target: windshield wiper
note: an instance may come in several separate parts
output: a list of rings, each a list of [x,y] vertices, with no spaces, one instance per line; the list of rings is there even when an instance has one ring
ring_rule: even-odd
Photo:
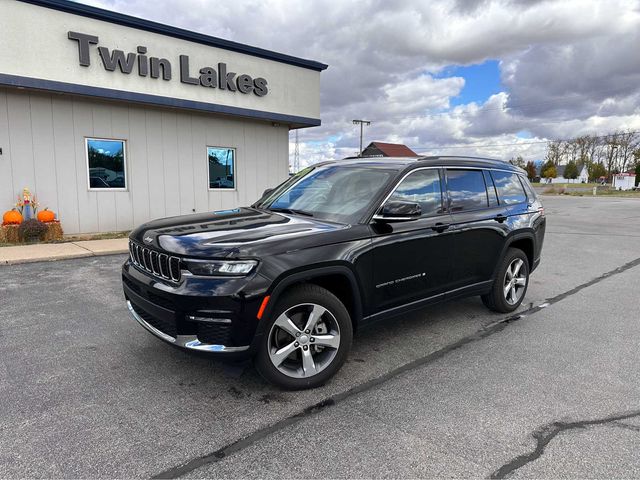
[[[306,211],[297,209],[285,208],[269,208],[270,211],[277,212],[287,213],[291,214],[295,214],[312,217],[314,216],[313,213]]]

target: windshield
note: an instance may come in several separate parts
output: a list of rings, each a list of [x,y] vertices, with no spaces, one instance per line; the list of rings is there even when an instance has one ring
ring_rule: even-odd
[[[316,217],[320,219],[345,223],[356,223],[364,213],[374,197],[395,175],[396,171],[385,169],[331,165],[325,167],[311,168],[304,170],[287,181],[261,201],[257,206],[271,210]]]

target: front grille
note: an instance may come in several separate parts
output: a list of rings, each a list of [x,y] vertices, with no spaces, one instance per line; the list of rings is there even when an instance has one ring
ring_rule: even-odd
[[[230,333],[230,325],[228,324],[211,323],[207,322],[198,322],[197,329],[197,336],[199,341],[206,344],[225,345],[230,345],[229,341]]]
[[[132,303],[132,306],[136,313],[146,322],[158,330],[174,338],[178,337],[177,336],[177,329],[176,322],[171,320],[164,320],[151,315],[145,311],[137,305]]]
[[[155,251],[131,241],[129,241],[129,248],[131,261],[139,268],[158,277],[176,282],[180,281],[181,277],[181,263],[179,258]]]

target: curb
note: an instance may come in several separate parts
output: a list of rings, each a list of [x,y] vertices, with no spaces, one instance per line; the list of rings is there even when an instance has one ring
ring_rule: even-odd
[[[44,257],[26,258],[11,260],[0,259],[0,266],[6,266],[31,263],[48,262],[54,262],[60,260],[66,260],[80,258],[96,257],[127,254],[129,250],[122,250],[124,251],[102,252],[87,252],[83,254],[77,254],[63,255],[51,257]]]
[[[80,241],[78,242],[68,242],[56,244],[38,244],[26,246],[4,247],[0,248],[0,266],[5,265],[13,265],[27,263],[46,262],[79,258],[93,257],[107,255],[128,254],[128,247],[122,247],[118,244],[114,245],[99,241]]]

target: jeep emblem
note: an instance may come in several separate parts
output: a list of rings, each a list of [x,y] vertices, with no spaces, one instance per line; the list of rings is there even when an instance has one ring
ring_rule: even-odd
[[[148,244],[152,243],[153,242],[153,238],[150,236],[145,236],[143,239],[144,242]]]

